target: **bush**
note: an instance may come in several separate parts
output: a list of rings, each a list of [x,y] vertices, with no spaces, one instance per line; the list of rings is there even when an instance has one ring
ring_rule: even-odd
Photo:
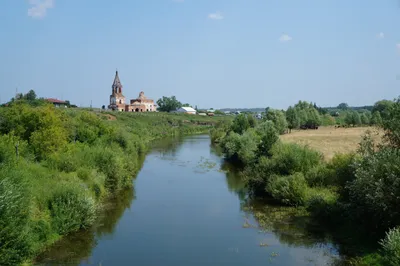
[[[319,188],[311,188],[308,190],[307,197],[306,207],[312,216],[322,222],[332,224],[333,220],[338,218],[342,216],[341,213],[342,210],[337,203],[338,195],[334,191],[324,188],[317,187]]]
[[[18,147],[18,153],[20,158],[24,158],[28,160],[32,160],[32,156],[29,150],[28,143],[25,141],[19,139],[18,137],[10,135],[0,135],[0,167],[11,164],[12,165],[16,163],[17,163],[16,146]]]
[[[273,172],[279,175],[291,175],[297,172],[301,172],[306,175],[312,168],[322,163],[323,159],[322,155],[318,152],[311,149],[305,146],[301,146],[293,143],[285,143],[277,142],[271,149],[271,159],[273,162]]]
[[[307,182],[309,186],[314,187],[326,186],[330,186],[335,184],[334,177],[335,179],[335,170],[327,167],[326,164],[319,164],[308,171],[305,176]]]
[[[288,176],[272,176],[269,180],[266,190],[274,199],[278,200],[283,203],[289,205],[295,205],[297,206],[305,204],[307,189],[307,184],[305,179],[302,173],[296,173]]]
[[[82,228],[86,228],[91,225],[94,220],[96,209],[94,200],[86,194],[88,193],[78,186],[68,186],[57,189],[49,200],[48,204],[51,215],[52,225],[56,232],[61,235],[78,230]]]
[[[29,194],[20,176],[9,173],[6,169],[0,173],[0,256],[0,265],[15,265],[19,264],[32,254],[32,250],[29,235],[28,219],[29,213],[26,209],[26,206],[29,206],[30,200]]]
[[[353,181],[355,178],[356,163],[357,157],[353,152],[348,154],[336,154],[332,159],[327,165],[327,168],[334,173],[330,182],[330,185],[334,185],[339,187],[340,189],[344,189],[347,183]]]
[[[213,128],[210,132],[210,136],[212,144],[213,143],[220,143],[226,135],[226,131],[224,129],[220,128]]]
[[[399,180],[400,174],[400,150],[388,148],[384,148],[374,154],[366,157],[360,162],[355,173],[355,179],[346,186],[346,189],[349,194],[349,203],[355,214],[361,221],[365,221],[367,227],[374,228],[381,228],[386,229],[400,224],[400,211],[398,207],[400,204],[400,184]]]
[[[384,261],[389,265],[397,266],[400,265],[400,228],[397,227],[392,229],[387,232],[385,237],[384,239],[380,241],[381,247],[382,246],[384,257]]]

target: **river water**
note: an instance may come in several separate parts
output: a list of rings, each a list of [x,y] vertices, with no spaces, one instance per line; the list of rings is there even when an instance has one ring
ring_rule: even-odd
[[[257,203],[249,203],[246,199],[246,191],[240,179],[234,172],[226,172],[230,167],[224,163],[217,151],[211,146],[209,137],[205,135],[198,135],[171,140],[164,140],[156,144],[150,153],[146,155],[140,172],[134,181],[134,191],[130,190],[124,191],[114,198],[109,199],[100,218],[90,230],[74,233],[57,243],[37,259],[37,265],[119,265],[169,266],[186,265],[198,266],[213,265],[297,265],[330,265],[338,260],[338,249],[325,234],[304,219],[289,216],[293,209]]]

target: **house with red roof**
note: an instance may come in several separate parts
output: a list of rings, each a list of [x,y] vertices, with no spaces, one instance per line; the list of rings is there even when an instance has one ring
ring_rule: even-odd
[[[54,98],[46,98],[48,99],[44,99],[47,101],[53,103],[54,106],[57,107],[61,107],[66,108],[68,107],[68,103],[65,101]]]

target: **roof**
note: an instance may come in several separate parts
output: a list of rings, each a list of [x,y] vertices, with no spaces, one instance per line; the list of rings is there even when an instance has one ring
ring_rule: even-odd
[[[182,109],[187,112],[196,112],[196,110],[190,107],[183,107],[179,108]]]
[[[118,72],[117,70],[115,76],[114,81],[112,87],[113,88],[122,88],[122,85],[119,78]]]
[[[52,103],[67,103],[64,101],[53,98],[47,98],[46,100]]]

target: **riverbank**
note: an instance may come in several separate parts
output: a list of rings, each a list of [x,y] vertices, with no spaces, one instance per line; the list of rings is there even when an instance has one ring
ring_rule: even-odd
[[[8,265],[29,264],[32,258],[64,236],[78,230],[88,228],[93,224],[105,198],[132,187],[132,177],[136,175],[142,166],[145,154],[152,141],[163,137],[190,134],[205,133],[220,119],[185,115],[174,115],[158,113],[149,114],[93,112],[76,109],[61,110],[48,105],[34,107],[17,102],[8,107],[0,108],[0,167],[0,228],[0,265]]]
[[[341,234],[342,239],[358,238],[358,236],[368,236],[369,240],[377,242],[374,250],[357,250],[354,254],[363,257],[356,260],[359,265],[398,265],[400,258],[398,246],[400,242],[400,232],[396,227],[400,225],[400,213],[398,209],[400,192],[398,183],[400,158],[399,153],[400,141],[399,136],[400,98],[388,111],[380,126],[384,136],[384,141],[377,144],[373,134],[367,131],[360,141],[357,150],[343,154],[336,154],[329,160],[325,160],[322,153],[307,146],[281,141],[279,134],[279,124],[271,120],[255,122],[253,118],[243,115],[237,116],[231,124],[222,124],[211,132],[211,139],[221,147],[226,160],[234,163],[242,168],[242,176],[252,198],[270,199],[276,203],[305,209],[313,219],[321,224],[328,230]]]

